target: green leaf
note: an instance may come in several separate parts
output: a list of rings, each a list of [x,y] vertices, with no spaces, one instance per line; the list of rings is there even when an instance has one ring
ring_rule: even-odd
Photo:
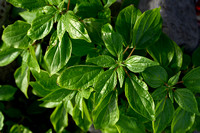
[[[155,44],[150,46],[150,47],[147,48],[148,53],[151,55],[154,60],[158,62],[164,67],[168,66],[169,64],[172,60],[174,56],[174,44],[173,44],[174,42],[168,37],[163,33],[162,33],[159,39]]]
[[[125,62],[124,62],[127,68],[131,71],[137,73],[143,72],[146,68],[153,66],[159,65],[160,64],[147,58],[142,56],[134,55],[125,60]]]
[[[122,66],[121,66],[117,68],[118,80],[120,84],[120,88],[124,87],[123,86],[123,85],[125,78],[125,72]]]
[[[174,42],[173,43],[175,51],[174,56],[169,66],[172,70],[175,74],[176,73],[179,72],[182,66],[183,58],[183,53],[180,47]]]
[[[194,67],[196,67],[200,66],[200,61],[199,63],[200,55],[200,46],[193,52],[192,57],[192,62]]]
[[[110,67],[116,64],[116,61],[114,60],[115,59],[110,56],[106,55],[101,55],[99,56],[87,59],[87,62],[95,64],[98,66],[106,68]]]
[[[155,133],[161,133],[167,126],[171,121],[173,117],[174,111],[174,107],[170,99],[166,98],[168,99],[165,98],[157,104],[156,111],[156,121],[155,121],[153,126],[154,130]]]
[[[156,88],[156,89],[152,94],[153,99],[156,100],[160,101],[161,100],[167,96],[167,87],[166,86],[162,86],[158,88]]]
[[[0,132],[3,128],[4,126],[4,116],[0,110]]]
[[[83,0],[79,3],[77,3],[74,9],[75,10],[73,10],[76,15],[81,17],[82,18],[95,18],[97,16],[98,12],[102,10],[103,8],[103,7],[100,0],[91,0],[83,1]]]
[[[102,73],[98,76],[98,80],[97,78],[96,81],[94,84],[94,90],[96,91],[95,96],[95,105],[99,104],[111,91],[113,91],[117,84],[117,75],[114,69],[110,69],[112,70],[108,70]]]
[[[183,53],[183,60],[181,70],[186,70],[190,67],[191,61],[191,56],[187,54]]]
[[[50,74],[51,75],[55,74],[57,72],[65,66],[69,60],[71,56],[72,49],[72,45],[67,33],[62,37],[62,40],[56,39],[50,47],[45,54],[44,59],[45,62],[47,67]]]
[[[43,10],[37,9],[36,10],[28,11],[24,11],[19,13],[19,14],[24,20],[30,24],[31,24],[34,19],[38,16],[43,14],[42,11]]]
[[[175,101],[176,101],[181,108],[189,112],[199,114],[198,107],[196,99],[194,95],[190,90],[186,89],[177,89],[174,94]]]
[[[128,101],[128,102],[132,109],[146,118],[152,121],[153,120],[155,120],[155,107],[153,99],[148,91],[148,87],[144,82],[140,80],[134,75],[129,79],[129,78],[126,79],[125,86],[125,95]]]
[[[22,125],[21,125],[16,124],[12,126],[9,132],[10,133],[32,133],[32,131],[31,131],[27,128]]]
[[[42,87],[49,91],[54,91],[58,89],[60,89],[62,88],[57,85],[57,79],[58,75],[55,74],[51,76],[46,71],[42,70],[39,72],[32,70],[31,71],[32,73],[38,84],[39,83],[41,86],[42,84]],[[40,90],[38,87],[37,90]]]
[[[95,49],[96,49],[94,45],[94,44],[89,43],[84,40],[74,39],[70,40],[72,41],[72,53],[77,56],[84,56],[92,52],[96,52]]]
[[[6,44],[7,45],[11,47],[23,49],[26,49],[32,42],[32,41],[27,35],[28,30],[31,28],[31,25],[25,22],[19,20],[14,23],[14,24],[8,26],[8,28],[7,26],[3,32],[2,39]]]
[[[120,11],[120,12],[117,18],[116,22],[115,27],[117,31],[118,32],[122,35],[128,45],[131,44],[132,40],[133,30],[134,24],[135,26],[136,21],[139,17],[142,14],[140,10],[136,8],[132,5],[131,5],[127,7]]]
[[[105,3],[104,8],[108,8],[109,7],[114,3],[117,1],[115,0],[103,0],[104,5]]]
[[[61,101],[68,99],[66,100],[71,100],[74,96],[76,92],[74,91],[69,90],[65,89],[59,89],[57,90],[52,92],[43,98],[39,100],[41,101],[48,102],[63,102]]]
[[[151,66],[153,67],[149,67],[144,71],[143,71],[142,75],[146,83],[153,88],[157,88],[165,84],[166,82],[167,84],[168,76],[168,75],[166,71],[163,67],[159,66]]]
[[[95,129],[100,129],[111,126],[115,125],[118,120],[119,120],[119,116],[118,101],[118,95],[116,91],[110,93],[105,97],[101,103],[96,106],[92,113],[93,122]]]
[[[72,11],[68,11],[65,15],[62,15],[61,20],[65,26],[66,29],[69,34],[69,36],[73,39],[82,39],[90,43],[91,41],[87,31],[83,23],[79,21],[79,19]]]
[[[187,131],[191,128],[194,123],[195,119],[195,114],[193,113],[188,112],[184,110],[179,107],[175,112],[174,117],[172,121],[171,128],[171,132],[174,133],[182,133]]]
[[[54,20],[55,10],[54,12],[50,12],[46,14],[38,16],[32,21],[31,27],[28,32],[28,36],[32,39],[34,40],[38,40],[43,38],[48,35],[53,27]]]
[[[200,67],[196,67],[198,68],[195,68],[189,72],[184,76],[182,80],[184,85],[188,88],[186,89],[191,89],[189,90],[196,92],[200,92],[200,81],[199,83],[200,79]]]
[[[52,5],[58,5],[64,0],[46,0]]]
[[[120,56],[120,55],[123,51],[123,44],[124,44],[122,36],[117,32],[114,31],[112,27],[108,22],[107,24],[106,24],[103,26],[101,32],[102,30],[102,38],[104,42],[106,47],[108,50],[112,55],[118,57],[116,56]]]
[[[60,41],[61,41],[66,31],[66,27],[65,26],[61,19],[58,20],[57,29],[57,35]]]
[[[101,30],[102,26],[109,22],[110,21],[108,21],[105,19],[99,19],[91,18],[87,18],[83,20],[83,22],[86,28],[91,39],[93,43],[102,45],[103,43],[103,41],[101,35]]]
[[[17,90],[18,89],[14,87],[9,85],[2,85],[4,86],[0,86],[0,101],[8,101],[12,99],[14,95]]]
[[[84,66],[73,66],[68,68],[64,70],[58,78],[58,83],[61,87],[73,90],[86,89],[90,86],[93,85],[94,80],[98,75],[101,71],[102,69],[98,67],[86,65]]]
[[[172,76],[168,81],[168,85],[173,86],[178,82],[180,74],[181,74],[181,71],[179,71],[176,75]]]
[[[68,114],[66,105],[68,105],[64,102],[62,103],[56,107],[56,108],[53,112],[50,117],[50,120],[53,126],[55,131],[57,132],[61,132],[65,129],[64,128],[68,126]]]
[[[15,60],[21,52],[21,50],[19,49],[9,48],[1,51],[0,49],[0,66],[5,66],[9,64]]]
[[[134,26],[133,31],[133,39],[131,47],[136,47],[138,49],[142,49],[147,47],[154,43],[158,40],[160,35],[162,32],[162,21],[160,13],[160,8],[156,8],[152,10],[149,10],[143,13],[137,20]]]
[[[40,97],[44,97],[53,91],[49,90],[51,89],[46,88],[38,82],[31,82],[29,83],[33,89],[32,92],[33,94],[39,96]]]
[[[15,71],[14,76],[17,87],[19,87],[22,92],[23,92],[26,97],[27,98],[28,98],[28,94],[27,94],[30,78],[30,71],[28,67],[29,66],[26,66],[24,71],[23,72],[23,68],[22,66],[20,67]]]
[[[119,121],[116,123],[116,126],[118,130],[119,133],[134,133],[132,132],[139,133],[144,133],[145,131],[144,126],[142,129],[140,124],[139,126],[139,124],[136,120],[135,118],[131,117],[121,114],[120,115]]]
[[[8,2],[15,6],[16,7],[24,8],[30,10],[36,9],[37,8],[46,6],[48,3],[47,4],[46,0],[7,0],[7,2]]]
[[[86,99],[90,99],[89,98],[91,94],[94,90],[92,87],[89,87],[89,88],[81,90],[79,92],[81,96],[82,97]]]
[[[74,122],[75,120],[76,125],[80,127],[83,131],[88,131],[90,127],[92,124],[91,117],[90,119],[90,114],[87,107],[86,103],[81,94],[82,93],[78,93],[75,98],[75,102],[76,104],[73,110],[72,115]]]

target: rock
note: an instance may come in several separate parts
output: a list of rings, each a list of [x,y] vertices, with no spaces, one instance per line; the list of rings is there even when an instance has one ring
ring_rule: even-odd
[[[197,47],[199,39],[199,34],[198,25],[196,17],[195,2],[194,0],[140,0],[139,8],[143,11],[154,8],[161,7],[161,15],[163,19],[163,32],[165,33],[180,46],[184,46],[186,51],[188,52],[192,52]]]

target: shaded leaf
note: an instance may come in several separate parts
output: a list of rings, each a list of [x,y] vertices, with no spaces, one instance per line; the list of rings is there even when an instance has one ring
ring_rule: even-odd
[[[14,87],[9,85],[2,85],[4,86],[0,86],[0,101],[8,101],[12,99],[14,95],[17,90],[18,89]]]
[[[154,8],[156,9],[146,11],[138,18],[134,26],[133,31],[133,39],[131,47],[136,47],[138,49],[142,49],[147,47],[154,43],[158,40],[160,35],[162,32],[162,21],[160,13],[160,8]]]
[[[131,5],[127,7],[120,11],[119,16],[118,14],[116,22],[115,27],[117,31],[118,32],[122,35],[128,45],[132,42],[133,32],[133,28],[137,19],[138,19],[141,14],[142,14],[140,10],[135,8],[133,5]]]
[[[193,113],[188,112],[184,110],[179,107],[175,112],[174,117],[171,124],[171,132],[174,133],[182,133],[187,131],[191,128],[194,123],[195,119],[195,114]]]
[[[178,82],[180,74],[181,74],[180,70],[176,75],[172,76],[168,81],[168,85],[173,86]]]
[[[4,126],[4,116],[0,110],[0,130],[2,130]]]
[[[168,76],[168,75],[166,71],[163,67],[159,66],[151,66],[153,67],[149,67],[144,71],[143,71],[142,75],[146,83],[153,88],[156,88],[161,86],[165,84],[166,82],[167,84]]]
[[[125,77],[125,72],[122,66],[121,66],[117,68],[118,80],[120,84],[120,87],[121,89],[124,83]]]
[[[32,133],[32,131],[31,131],[27,128],[22,125],[21,125],[16,124],[12,126],[9,132],[10,133]]]

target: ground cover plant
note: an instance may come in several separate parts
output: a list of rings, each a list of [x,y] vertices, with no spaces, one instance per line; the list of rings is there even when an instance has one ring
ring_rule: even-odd
[[[200,47],[190,56],[183,52],[184,50],[162,32],[162,19],[160,15],[160,8],[149,10],[143,13],[137,8],[137,1],[129,0],[124,0],[117,13],[113,13],[111,9],[116,0],[7,0],[11,5],[24,9],[19,14],[22,20],[18,20],[4,28],[0,53],[0,67],[6,66],[15,61],[18,66],[14,73],[15,84],[0,85],[0,132],[9,132],[13,133],[30,132],[87,132],[92,125],[103,132],[108,133],[139,133],[152,132],[156,133],[167,132],[177,133],[192,132],[195,130],[200,130],[200,119],[199,115],[200,103],[200,65],[199,60],[200,54]],[[40,125],[35,125],[30,122],[35,121]],[[40,118],[33,118],[36,116]]]

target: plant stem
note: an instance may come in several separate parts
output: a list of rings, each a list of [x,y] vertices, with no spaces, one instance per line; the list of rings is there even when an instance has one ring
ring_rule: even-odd
[[[180,81],[175,84],[180,84],[184,82],[182,81]]]
[[[123,68],[125,72],[128,76],[130,78],[132,77],[128,74],[127,70],[123,67]]]
[[[124,51],[123,54],[125,54],[125,53],[129,48],[129,44]]]
[[[131,56],[135,49],[135,47],[134,47],[131,52],[127,58],[127,59]]]
[[[69,10],[70,2],[70,0],[68,0],[67,11]]]

